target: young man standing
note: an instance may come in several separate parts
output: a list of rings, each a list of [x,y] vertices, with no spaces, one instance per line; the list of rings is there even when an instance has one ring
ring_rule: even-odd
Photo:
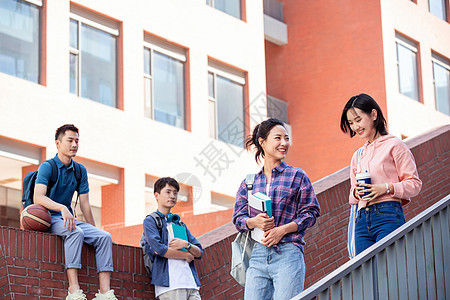
[[[187,240],[172,237],[171,226],[174,226],[172,222],[176,223],[175,219],[171,213],[171,209],[176,205],[179,188],[179,183],[174,179],[169,177],[165,177],[157,180],[154,185],[154,194],[156,198],[158,206],[157,214],[162,222],[162,228],[159,230],[155,219],[151,216],[147,216],[143,223],[147,252],[153,256],[152,275],[152,279],[151,283],[155,285],[155,296],[161,300],[194,300],[201,299],[199,294],[200,282],[194,263],[194,258],[201,258],[203,251],[201,245],[191,233],[185,224],[180,221],[178,225],[183,226],[186,230]]]
[[[57,180],[47,194],[47,190],[52,174],[52,167],[48,161],[43,163],[39,168],[34,190],[34,202],[48,208],[52,215],[52,224],[49,232],[62,237],[64,241],[66,269],[69,283],[69,290],[66,300],[85,300],[86,296],[80,288],[78,281],[78,271],[81,267],[81,254],[83,242],[94,246],[96,250],[96,257],[97,269],[99,276],[100,288],[94,299],[118,300],[110,288],[110,277],[113,270],[112,255],[112,241],[109,233],[95,227],[95,223],[89,202],[89,189],[86,168],[72,159],[77,154],[79,139],[78,128],[70,124],[66,124],[56,130],[55,141],[58,152],[53,160],[56,164],[58,172]],[[81,172],[81,181],[78,189],[80,206],[87,223],[75,220],[71,206],[72,198],[78,184],[75,174],[77,169]],[[79,168],[74,168],[77,163]]]

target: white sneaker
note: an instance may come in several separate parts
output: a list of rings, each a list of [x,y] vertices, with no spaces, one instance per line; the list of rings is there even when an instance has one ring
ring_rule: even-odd
[[[109,290],[107,293],[103,294],[99,293],[101,292],[95,294],[95,298],[92,299],[95,300],[118,300],[115,295],[114,292],[114,290]]]
[[[81,290],[77,290],[73,293],[68,292],[68,294],[66,298],[66,300],[87,300],[86,296],[83,292],[83,290],[79,289]]]

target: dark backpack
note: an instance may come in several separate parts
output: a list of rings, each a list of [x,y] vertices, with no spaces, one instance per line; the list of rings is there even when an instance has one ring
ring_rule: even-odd
[[[30,171],[25,177],[23,181],[22,205],[24,210],[28,206],[34,204],[34,199],[33,201],[34,194],[35,182],[37,177],[38,171]],[[56,163],[53,158],[46,161],[51,165],[51,171],[52,169],[51,175],[47,189],[46,196],[48,196],[51,190],[57,181],[59,175],[58,170]],[[73,161],[74,169],[75,176],[77,181],[77,189],[76,187],[77,195],[77,199],[75,205],[75,209],[77,204],[79,193],[79,188],[81,180],[81,169],[79,164]]]
[[[152,272],[152,267],[154,256],[147,252],[146,246],[149,244],[145,241],[145,233],[143,233],[141,238],[140,243],[143,253],[143,255],[144,265],[148,275],[151,276]],[[146,217],[150,216],[154,219],[160,235],[161,236],[162,229],[163,225],[162,221],[161,216],[156,213],[157,212],[153,212]]]

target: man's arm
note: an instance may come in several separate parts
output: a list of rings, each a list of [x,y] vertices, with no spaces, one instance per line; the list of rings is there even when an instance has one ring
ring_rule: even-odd
[[[202,252],[200,248],[194,244],[184,240],[177,238],[173,238],[169,243],[169,249],[171,249],[175,250],[179,252],[185,252],[183,251],[179,251],[184,248],[189,248],[188,252],[192,254],[195,258],[199,258],[202,256]],[[189,245],[191,245],[190,249]]]
[[[190,261],[194,260],[194,255],[189,252],[177,250],[177,249],[169,247],[165,254],[164,255],[165,258],[176,259],[183,259],[187,261],[188,262],[192,262]],[[187,242],[185,241],[184,241],[185,243]]]
[[[34,192],[34,203],[39,204],[45,207],[50,210],[60,211],[63,219],[65,227],[71,232],[75,228],[75,220],[73,216],[65,205],[56,202],[46,196],[47,186],[43,184],[36,184]]]
[[[95,220],[94,220],[91,208],[89,201],[89,194],[87,193],[85,194],[83,194],[79,195],[80,208],[82,212],[87,223],[92,224],[90,225],[96,226],[95,224]]]
[[[146,241],[150,246],[152,252],[153,250],[153,254],[161,257],[173,259],[183,259],[189,262],[193,260],[194,258],[192,254],[188,252],[176,250],[165,245],[162,240],[154,219],[148,216],[143,223],[143,227]]]

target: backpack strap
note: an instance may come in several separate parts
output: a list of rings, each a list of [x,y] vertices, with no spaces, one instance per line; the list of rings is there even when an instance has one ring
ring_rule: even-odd
[[[76,209],[79,197],[79,189],[81,181],[81,177],[82,177],[80,164],[73,160],[72,161],[74,169],[74,173],[77,183],[76,189],[77,195],[75,204],[74,209],[74,214],[75,218],[77,217],[76,214]]]
[[[51,176],[47,187],[47,191],[46,195],[48,196],[50,193],[50,191],[56,183],[59,175],[58,170],[58,168],[54,159],[53,158],[46,161],[51,165]]]
[[[151,216],[154,219],[158,230],[161,236],[161,234],[163,225],[161,217],[158,213],[154,212],[153,212],[147,216]]]
[[[160,235],[161,236],[163,224],[161,217],[158,213],[154,212],[152,212],[152,213],[146,216],[146,218],[150,216],[154,219],[155,222]],[[146,243],[145,238],[145,233],[144,231],[141,240],[141,247],[143,247],[144,249]]]
[[[364,146],[362,147],[357,150],[356,151],[356,164],[359,164],[359,160],[361,159],[361,156],[363,152],[364,148]]]
[[[246,181],[247,190],[250,191],[253,189],[254,182],[255,180],[255,174],[247,174],[246,176],[245,183]]]

